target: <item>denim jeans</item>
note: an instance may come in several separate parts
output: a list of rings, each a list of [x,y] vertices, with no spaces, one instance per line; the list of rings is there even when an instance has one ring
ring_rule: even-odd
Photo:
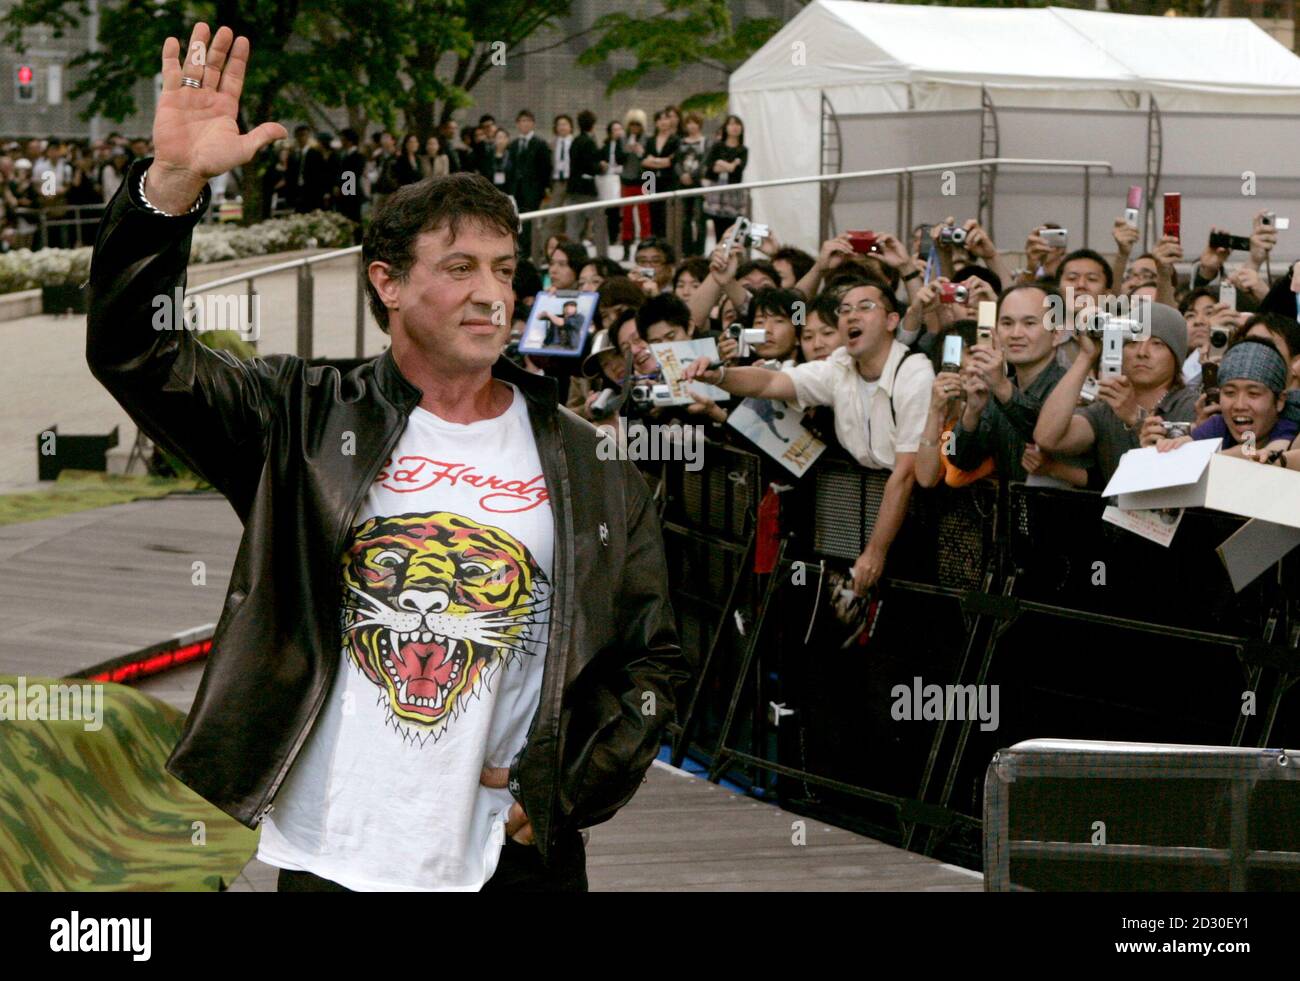
[[[584,844],[579,831],[559,838],[553,851],[551,868],[544,867],[535,846],[518,844],[509,838],[505,840],[498,865],[493,875],[483,886],[482,892],[588,892]],[[277,892],[352,892],[344,886],[309,872],[281,869],[277,881]]]

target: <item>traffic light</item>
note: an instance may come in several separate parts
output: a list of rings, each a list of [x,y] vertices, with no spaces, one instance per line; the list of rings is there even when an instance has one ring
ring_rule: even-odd
[[[34,81],[34,71],[30,65],[18,65],[16,71],[16,101],[21,103],[26,102],[35,102]]]

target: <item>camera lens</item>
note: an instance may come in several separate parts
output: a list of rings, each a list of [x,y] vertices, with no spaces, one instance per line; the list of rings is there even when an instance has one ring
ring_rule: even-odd
[[[961,228],[951,228],[950,240],[955,244],[961,245],[966,241],[967,233],[965,229]]]

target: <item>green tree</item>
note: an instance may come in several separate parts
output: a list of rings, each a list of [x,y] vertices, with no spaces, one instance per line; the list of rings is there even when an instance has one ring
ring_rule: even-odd
[[[777,18],[753,18],[734,23],[727,0],[663,0],[662,9],[648,14],[610,13],[598,19],[593,27],[599,38],[578,58],[578,65],[591,66],[601,64],[617,53],[630,53],[637,61],[632,67],[618,70],[606,87],[607,95],[634,86],[650,72],[664,70],[675,73],[686,67],[704,66],[718,71],[721,88],[693,93],[682,102],[683,109],[695,109],[711,116],[725,111],[727,103],[726,78],[784,25]]]
[[[529,36],[570,13],[571,0],[311,0],[215,0],[206,3],[187,0],[100,0],[98,49],[80,54],[68,64],[83,75],[69,93],[71,100],[87,99],[82,119],[98,114],[118,122],[139,111],[132,92],[136,81],[156,75],[163,42],[172,35],[185,42],[195,21],[228,27],[251,40],[254,54],[242,94],[239,125],[245,132],[263,120],[302,119],[324,126],[326,110],[345,109],[351,126],[364,131],[373,121],[391,129],[401,121],[424,139],[457,108],[471,104],[471,91],[492,68],[528,54],[520,47]],[[23,29],[45,25],[57,37],[79,26],[89,13],[88,0],[17,0],[0,19],[0,43],[18,52],[25,50]],[[242,183],[246,221],[260,214],[261,177],[269,161],[245,168]]]

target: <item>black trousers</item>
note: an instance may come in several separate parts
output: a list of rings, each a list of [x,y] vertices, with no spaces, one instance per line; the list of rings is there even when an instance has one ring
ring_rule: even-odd
[[[535,846],[524,846],[507,837],[494,875],[483,885],[481,892],[588,892],[584,843],[579,832],[557,840],[550,868],[544,867]],[[309,872],[281,869],[277,881],[277,892],[352,892],[342,885]]]

